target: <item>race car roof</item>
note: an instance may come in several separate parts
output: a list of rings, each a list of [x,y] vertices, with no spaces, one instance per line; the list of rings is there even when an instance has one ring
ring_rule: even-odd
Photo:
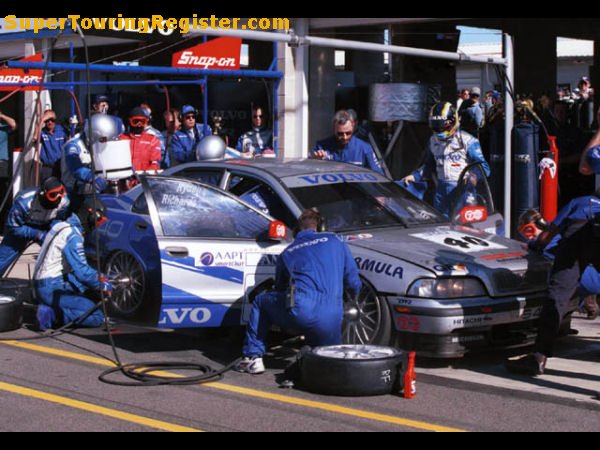
[[[252,160],[240,159],[236,159],[226,160],[218,163],[212,162],[203,163],[201,162],[194,162],[176,166],[175,170],[171,169],[164,172],[165,175],[183,170],[188,167],[209,166],[214,167],[218,166],[233,169],[237,166],[252,167],[269,173],[279,178],[283,178],[311,174],[337,172],[357,172],[374,173],[369,169],[347,163],[309,159],[285,159],[287,160],[261,158]]]

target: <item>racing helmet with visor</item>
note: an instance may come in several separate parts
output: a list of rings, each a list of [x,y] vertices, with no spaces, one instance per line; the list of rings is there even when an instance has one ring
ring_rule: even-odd
[[[450,102],[439,102],[432,107],[429,117],[429,126],[439,140],[448,140],[455,134],[459,123],[456,108]]]

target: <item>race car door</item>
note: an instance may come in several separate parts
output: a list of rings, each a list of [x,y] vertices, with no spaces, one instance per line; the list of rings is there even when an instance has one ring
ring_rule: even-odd
[[[158,326],[168,328],[232,325],[240,323],[247,295],[254,285],[274,275],[276,257],[285,249],[286,243],[268,240],[268,232],[272,219],[233,196],[212,186],[185,179],[161,177],[146,177],[141,181],[146,194],[150,216],[157,238],[161,261],[162,283],[162,301]]]

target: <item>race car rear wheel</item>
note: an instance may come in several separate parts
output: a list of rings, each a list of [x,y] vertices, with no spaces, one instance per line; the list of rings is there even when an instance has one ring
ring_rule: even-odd
[[[368,344],[379,345],[388,345],[391,339],[391,315],[385,298],[379,295],[372,285],[362,278],[362,288],[357,298],[352,300],[346,295],[344,303],[344,318],[342,328],[342,343],[347,344],[364,345]]]
[[[123,251],[118,251],[110,256],[106,265],[106,274],[110,280],[114,280],[113,291],[110,301],[110,308],[112,313],[118,316],[125,317],[131,317],[137,314],[140,310],[144,301],[146,283],[144,270],[139,262],[131,255]]]

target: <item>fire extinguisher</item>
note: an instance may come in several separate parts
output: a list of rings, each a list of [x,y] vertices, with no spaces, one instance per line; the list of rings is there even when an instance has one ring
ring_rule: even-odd
[[[543,159],[540,163],[540,168],[541,172],[540,177],[541,181],[540,196],[540,213],[548,223],[554,220],[558,211],[558,170],[559,150],[556,144],[556,136],[547,135],[549,146],[548,156]]]

